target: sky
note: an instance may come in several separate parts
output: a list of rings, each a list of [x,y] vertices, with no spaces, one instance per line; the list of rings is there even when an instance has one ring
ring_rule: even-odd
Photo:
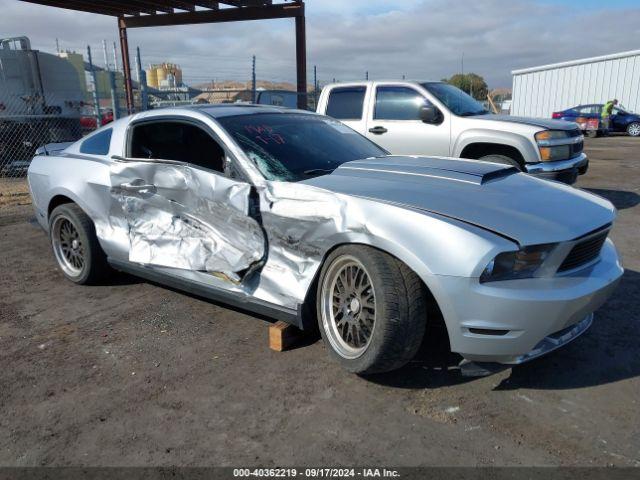
[[[562,61],[630,50],[640,49],[640,1],[631,0],[307,0],[307,47],[309,82],[313,81],[313,66],[317,67],[319,82],[359,80],[368,72],[371,79],[400,79],[438,80],[460,72],[464,55],[464,71],[476,73],[484,77],[491,88],[511,86],[511,70]],[[167,61],[181,65],[185,82],[195,84],[216,80],[250,80],[252,54],[257,57],[257,77],[262,80],[295,81],[294,25],[291,19],[239,23],[134,29],[129,29],[129,42],[133,57],[135,47],[140,46],[143,65]],[[112,17],[39,6],[15,0],[0,0],[0,37],[28,35],[34,48],[55,53],[57,37],[61,48],[85,53],[87,44],[91,45],[95,63],[103,66],[102,39],[106,40],[110,49],[118,37],[116,20]]]

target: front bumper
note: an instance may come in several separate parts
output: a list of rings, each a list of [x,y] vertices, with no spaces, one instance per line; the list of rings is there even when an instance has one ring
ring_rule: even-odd
[[[525,171],[530,174],[543,178],[560,181],[564,183],[572,184],[576,182],[578,176],[584,174],[588,169],[589,160],[586,154],[582,153],[573,159],[550,162],[542,162],[525,164]]]
[[[494,362],[506,364],[515,364],[530,360],[558,348],[572,340],[587,329],[591,321],[591,314],[607,300],[614,290],[623,272],[615,247],[611,241],[607,240],[596,263],[568,274],[545,278],[523,279],[480,284],[477,278],[467,278],[448,276],[439,277],[440,285],[448,296],[438,300],[446,322],[452,351],[459,353],[467,360],[477,362]]]
[[[549,335],[544,338],[530,351],[513,359],[512,361],[502,363],[521,364],[539,357],[551,352],[567,344],[577,338],[583,333],[592,325],[594,314],[590,313],[583,319],[577,323],[559,331]]]

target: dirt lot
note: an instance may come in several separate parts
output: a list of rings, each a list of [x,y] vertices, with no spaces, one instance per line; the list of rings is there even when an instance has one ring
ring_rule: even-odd
[[[592,330],[566,348],[534,362],[478,379],[463,378],[453,366],[456,361],[441,353],[426,354],[399,372],[366,379],[345,373],[329,359],[320,341],[282,354],[267,349],[267,321],[126,276],[116,276],[112,285],[82,288],[65,281],[56,268],[45,235],[29,221],[29,208],[21,205],[0,209],[0,365],[0,465],[349,465],[386,464],[398,466],[429,465],[640,465],[640,194],[640,139],[617,137],[587,141],[592,169],[578,184],[614,201],[620,212],[613,234],[628,269],[614,297],[598,311]]]

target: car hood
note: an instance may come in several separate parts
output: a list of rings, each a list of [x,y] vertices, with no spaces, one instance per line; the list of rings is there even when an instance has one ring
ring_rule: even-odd
[[[473,118],[491,121],[498,121],[502,122],[523,124],[553,130],[573,130],[577,128],[575,123],[559,120],[555,120],[535,118],[522,117],[506,115],[485,114],[469,118]]]
[[[478,226],[514,240],[523,245],[529,245],[558,242],[577,238],[612,222],[615,216],[614,206],[605,199],[560,183],[536,178],[519,172],[514,168],[492,163],[446,158],[390,156],[386,157],[346,162],[330,174],[307,180],[302,183],[336,192],[394,204],[438,214]]]

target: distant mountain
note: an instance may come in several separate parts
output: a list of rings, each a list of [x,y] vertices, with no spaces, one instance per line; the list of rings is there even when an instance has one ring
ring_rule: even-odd
[[[211,82],[193,85],[193,88],[200,90],[247,90],[251,89],[251,81],[244,82],[228,80],[223,81]],[[287,82],[275,82],[260,80],[256,81],[256,86],[258,89],[271,90],[281,90],[296,91],[296,87],[294,84]]]
[[[229,80],[223,80],[225,81],[208,82],[195,85],[191,87],[198,90],[251,90],[251,81],[244,82]],[[257,80],[256,85],[257,89],[268,90],[277,90],[296,91],[296,85],[289,82],[275,82],[263,80]],[[307,85],[307,92],[313,92],[313,85]]]

